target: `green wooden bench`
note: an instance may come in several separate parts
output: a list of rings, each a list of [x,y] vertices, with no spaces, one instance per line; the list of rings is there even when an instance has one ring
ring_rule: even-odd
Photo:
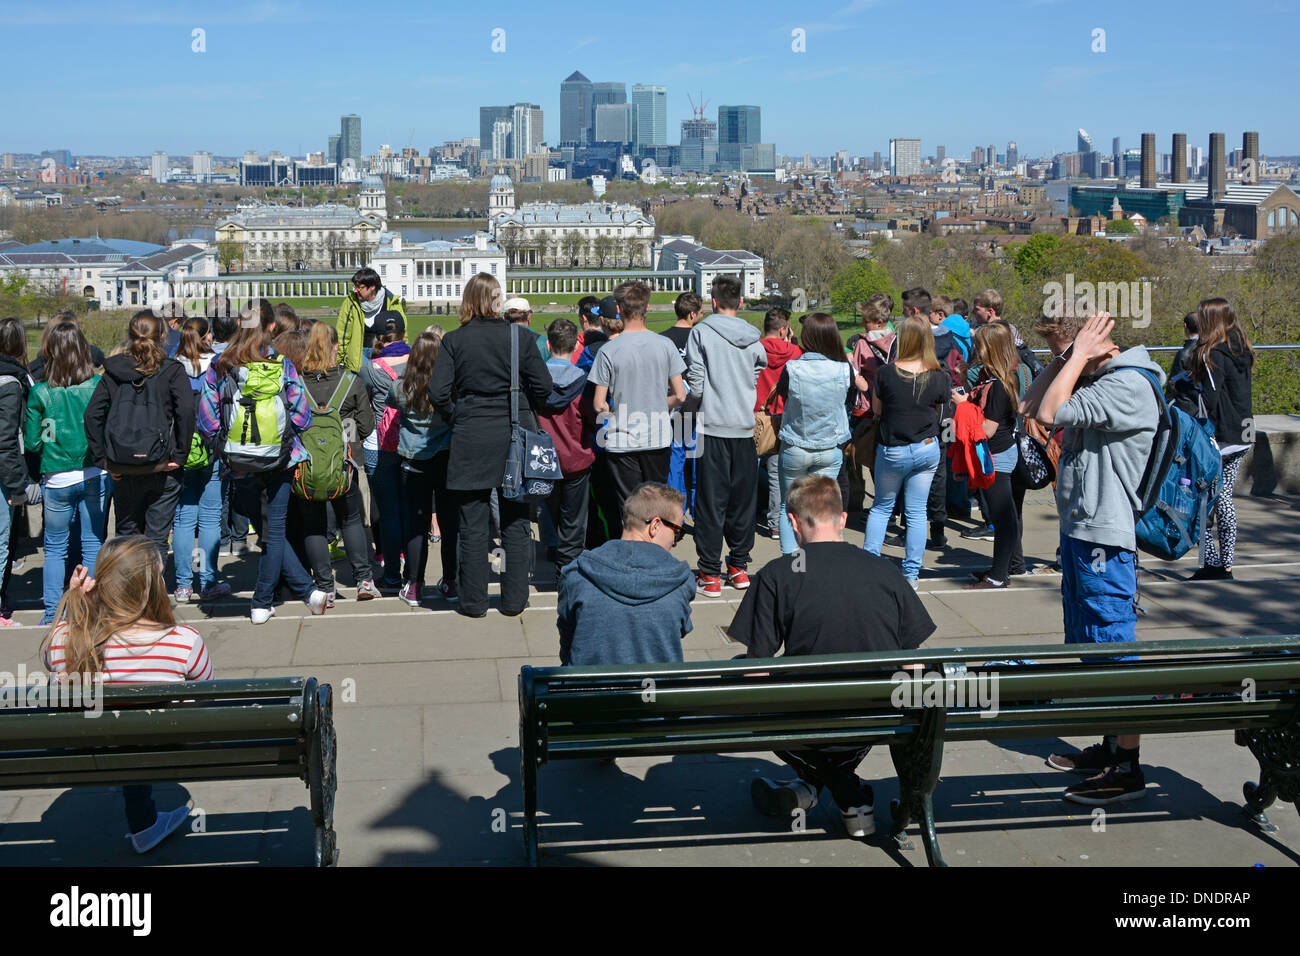
[[[102,686],[102,714],[73,706],[51,706],[54,697],[33,708],[31,694],[18,687],[0,691],[0,790],[219,780],[298,778],[306,783],[314,828],[314,859],[317,866],[331,866],[338,860],[333,815],[337,779],[331,686],[308,677]]]
[[[1259,759],[1260,782],[1245,784],[1246,813],[1263,828],[1273,829],[1263,812],[1276,798],[1295,803],[1300,797],[1300,636],[1138,642],[1121,648],[1138,660],[1114,661],[1115,645],[963,647],[907,652],[648,665],[624,669],[597,667],[523,668],[519,678],[521,772],[524,794],[524,844],[529,863],[537,865],[538,768],[550,760],[628,756],[760,752],[829,744],[888,744],[897,773],[901,798],[891,803],[892,836],[906,847],[906,827],[918,821],[929,864],[944,866],[936,837],[932,796],[940,775],[944,741],[1015,739],[1131,733],[1152,734],[1228,730]],[[995,674],[997,713],[970,704],[980,678],[989,687]],[[939,678],[895,678],[906,665],[915,663]],[[964,688],[967,699],[926,703],[926,687],[934,698]]]

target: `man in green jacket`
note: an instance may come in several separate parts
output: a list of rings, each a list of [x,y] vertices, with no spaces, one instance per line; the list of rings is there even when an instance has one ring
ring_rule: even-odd
[[[352,276],[353,291],[343,299],[336,325],[340,347],[340,361],[350,371],[358,373],[364,360],[368,359],[376,329],[383,328],[388,317],[400,318],[401,328],[407,325],[403,300],[382,286],[381,278],[373,268],[363,267]]]

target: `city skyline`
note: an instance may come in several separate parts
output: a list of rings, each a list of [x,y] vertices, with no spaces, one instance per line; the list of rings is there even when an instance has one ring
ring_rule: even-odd
[[[1257,57],[1255,27],[1201,1],[1177,5],[1179,27],[1170,27],[1161,3],[1116,18],[1082,3],[1012,2],[1003,18],[951,2],[934,6],[945,36],[961,37],[953,57],[906,63],[893,53],[863,61],[860,48],[880,36],[908,37],[920,28],[913,8],[886,0],[843,0],[847,5],[808,15],[762,0],[739,22],[727,7],[693,10],[692,37],[725,37],[717,52],[677,52],[671,29],[661,36],[638,9],[601,11],[599,16],[541,12],[514,1],[450,22],[411,2],[397,2],[373,20],[393,68],[376,69],[373,58],[355,56],[356,33],[342,26],[359,15],[340,5],[252,4],[219,11],[197,4],[126,3],[106,17],[94,7],[95,30],[58,33],[58,70],[48,69],[55,47],[50,25],[77,20],[76,8],[0,11],[12,98],[76,104],[74,109],[38,113],[38,120],[11,128],[0,149],[22,153],[67,146],[74,155],[239,154],[251,149],[301,155],[322,149],[324,136],[349,112],[365,117],[361,152],[372,155],[383,142],[399,150],[411,139],[422,149],[476,134],[480,104],[536,102],[548,117],[547,144],[560,142],[560,82],[576,70],[600,84],[664,86],[668,141],[691,114],[687,95],[762,107],[765,140],[787,155],[833,155],[838,149],[869,156],[900,136],[919,138],[926,157],[942,142],[952,156],[970,155],[975,146],[1016,139],[1022,157],[1047,157],[1072,150],[1077,128],[1089,129],[1097,143],[1135,143],[1146,130],[1162,141],[1175,129],[1204,144],[1212,131],[1261,130],[1265,155],[1300,155],[1300,123],[1271,107],[1294,96],[1300,83],[1276,57]],[[1194,68],[1211,55],[1221,62],[1249,56],[1252,88],[1269,94],[1244,98],[1234,82],[1197,83],[1197,96],[1186,95]],[[1034,82],[1016,80],[1013,56],[999,57],[997,67],[964,67],[979,49],[1034,52]],[[104,51],[140,47],[167,59],[167,77]],[[163,89],[186,108],[120,110],[121,101],[148,103]],[[427,30],[441,27],[436,69],[428,65]],[[1272,0],[1269,13],[1296,12],[1296,0]],[[504,52],[493,53],[494,30],[503,30]],[[203,52],[193,52],[195,29],[202,30]],[[1214,18],[1210,36],[1193,25]],[[969,71],[985,72],[987,80],[973,83]],[[1092,52],[1102,29],[1105,52]],[[806,52],[793,51],[798,29]],[[1167,69],[1182,59],[1190,70]]]

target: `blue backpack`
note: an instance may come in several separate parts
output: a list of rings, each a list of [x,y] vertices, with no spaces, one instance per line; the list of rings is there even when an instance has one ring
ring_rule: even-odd
[[[1136,368],[1152,385],[1161,414],[1153,440],[1151,455],[1137,491],[1141,504],[1136,514],[1136,537],[1139,550],[1166,560],[1177,559],[1199,544],[1211,510],[1216,504],[1220,491],[1222,462],[1218,449],[1206,429],[1187,413],[1166,401],[1156,375],[1148,370]]]

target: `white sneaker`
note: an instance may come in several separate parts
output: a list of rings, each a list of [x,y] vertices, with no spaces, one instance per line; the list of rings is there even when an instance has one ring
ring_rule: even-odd
[[[312,615],[320,615],[324,613],[327,607],[330,594],[322,590],[315,589],[311,593],[306,603]]]
[[[252,608],[250,611],[251,624],[258,625],[266,623],[274,614],[274,607],[270,608]]]
[[[863,805],[840,811],[848,834],[854,838],[861,838],[875,834],[874,809],[872,805]]]
[[[190,815],[191,811],[189,805],[184,805],[171,811],[158,813],[154,824],[142,831],[128,835],[135,852],[142,854],[151,850],[182,825]]]

